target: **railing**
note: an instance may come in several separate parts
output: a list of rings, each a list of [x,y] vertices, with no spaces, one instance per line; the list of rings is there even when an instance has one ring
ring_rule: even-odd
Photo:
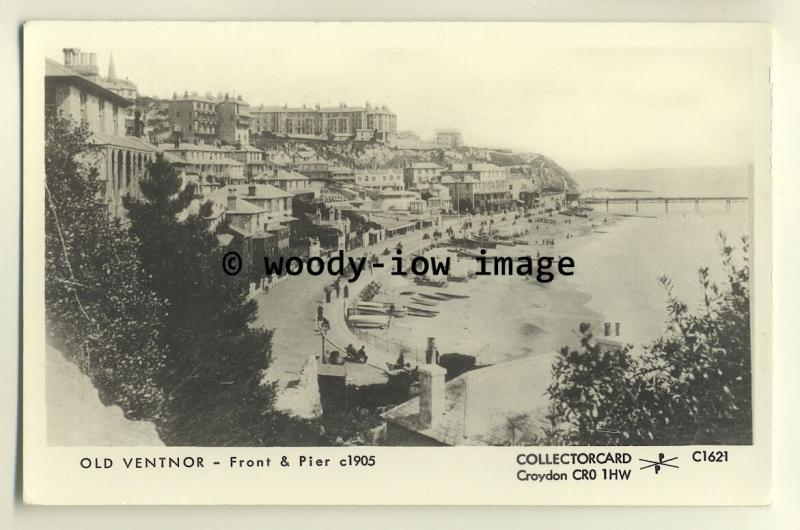
[[[356,327],[350,327],[351,331],[361,340],[368,345],[397,356],[402,352],[405,358],[406,362],[410,362],[413,364],[424,362],[425,358],[425,350],[421,348],[411,347],[396,341],[386,338],[373,335],[367,331]],[[369,357],[369,352],[367,349],[367,354]]]

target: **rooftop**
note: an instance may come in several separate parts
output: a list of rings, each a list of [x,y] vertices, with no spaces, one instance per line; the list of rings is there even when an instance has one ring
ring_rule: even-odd
[[[46,58],[45,69],[45,82],[69,82],[85,90],[93,92],[124,107],[129,106],[134,102],[105,87],[100,83],[79,74],[51,59]]]
[[[309,180],[307,177],[295,171],[288,171],[283,169],[279,169],[276,171],[269,171],[255,177],[257,179],[272,180],[276,181],[283,180]]]
[[[528,432],[536,432],[547,412],[548,402],[545,392],[551,381],[551,367],[555,354],[550,353],[526,357],[471,371],[453,379],[445,384],[445,403],[443,416],[431,427],[427,427],[419,420],[419,397],[414,398],[384,413],[383,417],[388,421],[447,445],[506,445],[511,440],[506,421],[512,416],[527,415]]]
[[[444,171],[451,171],[456,172],[473,171],[477,172],[484,171],[490,171],[505,170],[505,168],[489,163],[472,163],[472,168],[470,171],[468,164],[453,164],[451,169],[445,167]]]
[[[99,132],[93,132],[90,141],[98,145],[111,145],[124,148],[152,153],[156,150],[156,146],[140,138],[133,136],[120,136]]]
[[[158,149],[161,151],[197,151],[220,152],[226,152],[221,149],[211,144],[196,144],[189,142],[181,142],[179,146],[175,146],[174,142],[167,142],[158,144]]]
[[[264,151],[254,146],[247,144],[242,144],[238,146],[234,145],[224,145],[219,148],[226,151],[239,152],[256,152],[263,153]]]
[[[227,204],[228,189],[235,189],[237,198],[246,199],[270,199],[291,198],[293,195],[269,184],[254,184],[242,183],[222,187],[209,195],[209,199],[222,204]],[[250,194],[250,187],[255,186],[254,194]]]

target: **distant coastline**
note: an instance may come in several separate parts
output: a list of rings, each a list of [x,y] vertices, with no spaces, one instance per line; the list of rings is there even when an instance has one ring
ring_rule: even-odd
[[[586,191],[599,191],[610,192],[631,193],[635,192],[646,193],[652,193],[654,190],[646,189],[622,188],[594,187],[596,188],[591,188]]]

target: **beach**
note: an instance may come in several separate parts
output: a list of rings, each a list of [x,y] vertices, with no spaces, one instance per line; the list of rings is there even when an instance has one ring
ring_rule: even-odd
[[[579,339],[577,328],[581,322],[590,322],[601,335],[604,321],[621,323],[621,340],[638,345],[649,343],[662,333],[666,317],[665,294],[657,280],[662,274],[673,278],[676,294],[692,306],[702,301],[696,274],[699,267],[709,266],[713,277],[721,278],[717,232],[724,231],[734,240],[747,231],[747,204],[728,211],[710,204],[697,213],[691,205],[677,206],[667,213],[657,205],[642,206],[638,212],[625,205],[611,208],[597,208],[585,218],[555,214],[546,222],[526,223],[527,219],[518,219],[516,227],[527,227],[531,232],[516,238],[528,243],[487,249],[487,256],[571,256],[575,262],[573,276],[557,276],[551,283],[539,283],[534,276],[475,276],[467,282],[451,282],[445,287],[415,285],[412,275],[403,277],[390,274],[389,256],[381,256],[387,267],[363,274],[359,281],[349,285],[349,299],[336,297],[322,306],[332,326],[327,338],[340,348],[350,344],[364,346],[370,360],[367,365],[347,363],[348,378],[357,385],[385,381],[387,365],[394,362],[401,351],[412,366],[424,361],[427,339],[433,336],[440,354],[457,353],[474,356],[478,365],[489,365],[533,355],[552,355],[564,346],[576,347]],[[275,286],[268,294],[259,295],[259,321],[276,329],[273,341],[273,364],[267,377],[278,384],[280,408],[299,413],[309,400],[297,386],[303,367],[323,350],[315,319],[317,306],[324,301],[323,288],[331,278],[302,275]],[[391,319],[387,329],[356,329],[346,325],[345,308],[353,305],[359,292],[373,280],[382,284],[373,301],[425,308],[439,313],[431,317],[408,316]],[[478,270],[474,257],[460,257],[443,247],[426,250],[426,256],[450,257],[455,271]],[[403,239],[406,256],[431,245],[421,231]],[[495,216],[494,227],[503,230],[513,223],[511,215]],[[393,247],[396,242],[390,240],[353,254],[370,253]],[[463,220],[450,220],[448,226],[459,227]],[[437,301],[440,292],[451,298]],[[336,349],[328,344],[325,351]]]
[[[464,283],[451,281],[446,288],[419,286],[407,280],[406,284],[388,288],[375,298],[387,302],[415,305],[413,298],[420,299],[420,295],[441,293],[468,297],[439,301],[430,300],[438,314],[431,318],[407,317],[392,320],[391,326],[385,330],[367,330],[370,334],[405,347],[409,363],[423,359],[427,337],[434,337],[440,353],[460,353],[475,356],[477,364],[493,364],[526,356],[552,353],[565,345],[576,345],[578,337],[575,331],[581,321],[598,321],[602,315],[586,306],[592,297],[577,286],[573,278],[581,273],[581,265],[577,264],[573,276],[557,276],[551,283],[540,283],[532,276],[508,275],[478,275]],[[595,237],[592,226],[605,230],[614,230],[618,216],[591,213],[587,219],[560,215],[546,218],[556,223],[530,223],[531,232],[519,238],[529,243],[498,247],[487,251],[487,256],[530,256],[535,259],[538,255],[558,257],[566,256]],[[462,257],[455,267],[477,269],[477,261],[470,257]],[[553,245],[540,244],[543,239],[553,239]],[[460,259],[451,251],[451,260]],[[436,249],[435,254],[442,255],[443,249]],[[400,295],[412,291],[414,295]]]

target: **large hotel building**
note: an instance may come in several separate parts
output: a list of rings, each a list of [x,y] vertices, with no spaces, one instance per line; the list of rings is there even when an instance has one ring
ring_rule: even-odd
[[[353,107],[342,104],[337,107],[281,107],[252,107],[250,111],[252,118],[250,131],[254,134],[268,132],[279,135],[342,136],[352,137],[358,140],[379,140],[384,141],[390,136],[395,134],[397,129],[397,116],[385,106],[378,107],[367,104],[363,107]]]

